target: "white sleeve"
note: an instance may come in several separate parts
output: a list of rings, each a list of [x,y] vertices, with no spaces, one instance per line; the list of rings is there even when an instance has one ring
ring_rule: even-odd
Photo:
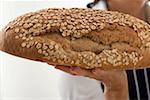
[[[60,75],[59,83],[60,95],[62,98],[62,100],[103,100],[103,93],[101,87],[100,81],[96,81],[96,80],[85,77],[79,76],[75,76],[68,74],[64,72],[61,72]]]
[[[107,10],[107,7],[106,0],[101,0],[97,3],[99,4],[97,4],[92,8],[97,9]]]

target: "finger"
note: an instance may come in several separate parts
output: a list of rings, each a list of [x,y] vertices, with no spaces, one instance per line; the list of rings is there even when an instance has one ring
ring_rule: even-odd
[[[100,79],[98,80],[105,81],[103,80],[107,79],[108,73],[108,71],[101,70],[100,68],[96,68],[92,70],[92,73]]]
[[[79,76],[83,76],[92,78],[97,79],[99,79],[91,72],[90,68],[89,70],[87,69],[85,69],[78,67],[71,67],[71,72]]]
[[[65,67],[67,66],[59,66],[61,65],[57,66],[59,65],[55,66],[55,68],[66,72],[70,73],[70,67],[69,66]]]
[[[69,73],[73,75],[76,75],[70,71],[70,67],[68,66],[66,66],[56,65],[55,68],[63,71]]]
[[[106,72],[105,71],[100,69],[101,68],[96,68],[91,71],[96,75],[98,75],[105,76]]]
[[[58,67],[58,64],[55,68],[63,71],[69,73],[73,75],[82,76],[83,76],[96,79],[99,80],[98,77],[95,76],[91,71],[92,70],[89,70],[78,67],[72,66],[74,67],[64,66],[59,65]]]
[[[52,64],[48,62],[47,64],[48,64],[55,67],[56,65],[57,64]]]
[[[70,69],[71,72],[81,76],[87,76],[91,74],[89,71],[79,67],[71,67],[71,71]]]

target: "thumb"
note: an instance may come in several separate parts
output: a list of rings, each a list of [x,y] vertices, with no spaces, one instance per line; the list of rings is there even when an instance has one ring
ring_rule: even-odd
[[[100,79],[98,80],[105,81],[106,77],[107,79],[108,73],[108,72],[104,70],[101,70],[100,68],[96,68],[92,70],[92,73]]]

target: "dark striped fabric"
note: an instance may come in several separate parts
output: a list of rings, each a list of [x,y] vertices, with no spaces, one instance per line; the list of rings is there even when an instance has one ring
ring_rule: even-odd
[[[130,70],[126,71],[128,79],[129,96],[129,100],[150,100],[150,68],[146,69],[134,70]],[[104,92],[104,86],[102,83],[101,86]]]
[[[134,70],[130,70],[126,71],[128,79],[129,96],[129,100],[150,100],[150,68],[146,69]],[[103,90],[104,93],[104,86],[102,83],[101,86]]]
[[[129,90],[129,100],[150,100],[150,69],[142,69],[138,70],[133,70],[127,71],[128,80]]]

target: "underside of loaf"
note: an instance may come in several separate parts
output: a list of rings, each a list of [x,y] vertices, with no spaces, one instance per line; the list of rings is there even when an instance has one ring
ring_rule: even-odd
[[[74,8],[68,9],[54,9],[46,9],[35,12],[30,13],[20,16],[13,21],[8,24],[3,30],[1,36],[3,37],[0,41],[1,46],[3,51],[18,56],[34,60],[37,60],[45,62],[49,64],[61,65],[70,66],[77,66],[88,69],[99,68],[108,70],[113,69],[137,69],[146,67],[150,67],[150,26],[145,22],[129,15],[117,12],[105,11],[101,10],[85,9]]]

